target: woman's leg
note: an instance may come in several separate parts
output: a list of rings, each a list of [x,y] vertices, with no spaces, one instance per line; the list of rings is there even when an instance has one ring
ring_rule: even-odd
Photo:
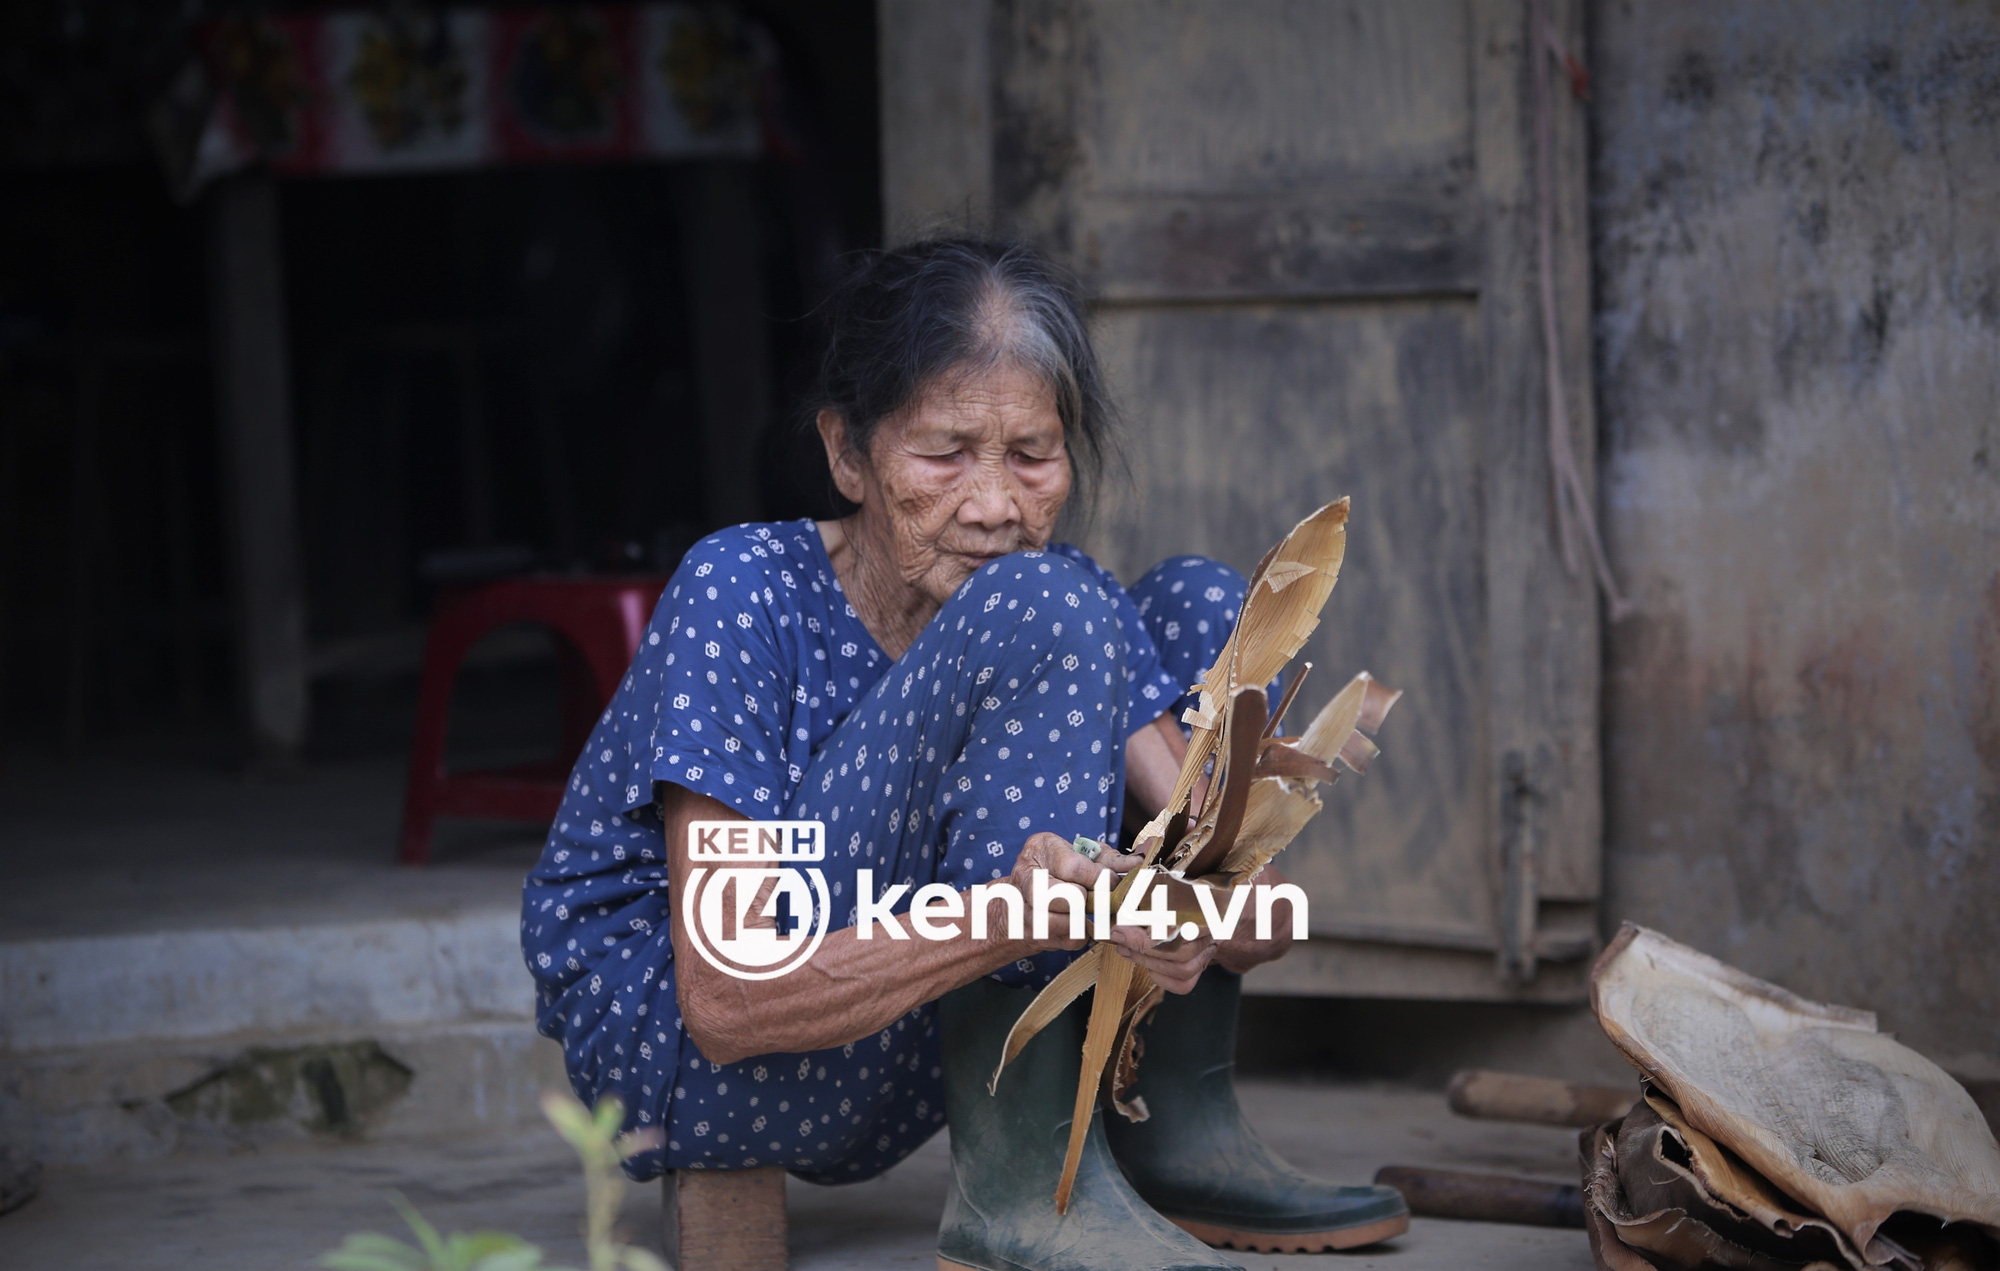
[[[896,884],[945,883],[957,889],[1007,876],[1024,841],[1036,832],[1105,835],[1122,798],[1125,637],[1109,599],[1084,570],[1061,557],[1029,552],[1000,559],[974,574],[815,756],[788,815],[826,824],[827,859],[819,864],[832,898],[831,927],[852,926],[863,869],[876,895]],[[734,1168],[779,1163],[816,1182],[856,1181],[880,1173],[933,1134],[944,1119],[935,1007],[928,1004],[869,1039],[808,1055],[771,1055],[731,1065],[710,1065],[686,1040],[669,1120],[669,1168]],[[1055,954],[1016,964],[995,976],[1013,983],[1044,983],[1070,956]]]
[[[1157,564],[1128,589],[1160,654],[1166,670],[1186,686],[1203,679],[1233,630],[1248,586],[1242,575],[1228,565],[1200,556],[1175,556]],[[1178,722],[1182,711],[1194,704],[1194,694],[1187,694],[1171,708]]]
[[[1247,580],[1230,566],[1204,557],[1180,555],[1158,563],[1127,591],[1138,606],[1148,630],[1160,652],[1165,669],[1184,684],[1193,685],[1204,677],[1235,627],[1247,589]],[[1196,703],[1192,691],[1173,704],[1172,713],[1178,723],[1183,711]],[[1267,688],[1273,706],[1280,699],[1283,681],[1281,674]]]
[[[829,853],[872,867],[876,883],[944,881],[960,888],[1006,876],[1024,840],[1036,832],[1101,835],[1117,813],[1124,776],[1118,722],[1124,712],[1126,638],[1109,598],[1082,568],[1059,556],[1024,552],[994,562],[973,575],[815,756],[791,811],[793,815],[827,822]],[[835,913],[851,923],[854,899],[836,893]]]

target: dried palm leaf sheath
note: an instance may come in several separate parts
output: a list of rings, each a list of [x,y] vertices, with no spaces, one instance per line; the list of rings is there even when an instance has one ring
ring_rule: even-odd
[[[1377,751],[1357,730],[1372,732],[1398,697],[1362,673],[1326,706],[1301,738],[1273,738],[1274,717],[1263,687],[1290,663],[1318,623],[1318,614],[1337,579],[1345,551],[1346,499],[1313,512],[1265,556],[1253,575],[1235,630],[1199,686],[1198,702],[1184,717],[1193,734],[1169,804],[1140,831],[1137,844],[1144,866],[1166,865],[1181,920],[1203,922],[1192,887],[1213,888],[1218,912],[1227,910],[1221,893],[1251,880],[1322,807],[1315,785],[1333,779],[1336,759],[1358,774]],[[1043,990],[1011,1029],[989,1089],[996,1090],[1007,1063],[1086,988],[1095,988],[1066,1158],[1056,1194],[1058,1212],[1066,1212],[1083,1144],[1108,1065],[1113,1069],[1111,1100],[1118,1113],[1139,1121],[1148,1115],[1142,1100],[1125,1101],[1141,1054],[1136,1030],[1158,1003],[1162,990],[1135,965],[1098,944]],[[1189,825],[1192,790],[1212,759],[1216,769],[1199,819]],[[1136,870],[1114,889],[1113,903],[1121,902],[1139,874]]]
[[[1129,1121],[1141,1122],[1150,1118],[1150,1112],[1143,1097],[1130,1093],[1136,1080],[1138,1065],[1143,1049],[1139,1027],[1150,1018],[1163,999],[1166,991],[1148,978],[1148,985],[1144,993],[1129,993],[1126,1015],[1122,1020],[1112,1068],[1110,1097],[1114,1110]]]
[[[1901,1210],[1973,1225],[2000,1237],[2000,1147],[1969,1094],[1935,1064],[1877,1031],[1872,1013],[1807,1001],[1644,928],[1626,924],[1593,970],[1592,1003],[1606,1034],[1670,1102],[1651,1105],[1693,1154],[1694,1174],[1715,1195],[1762,1226],[1797,1225],[1796,1211],[1816,1216],[1844,1240],[1843,1257],[1859,1251],[1855,1265],[1916,1264],[1900,1244],[1881,1233],[1882,1222]],[[1703,1155],[1698,1134],[1723,1146],[1772,1188],[1719,1171],[1720,1153]]]
[[[1267,703],[1263,689],[1253,686],[1232,691],[1220,741],[1216,779],[1197,825],[1170,854],[1168,867],[1198,876],[1214,869],[1240,830],[1262,745]]]
[[[1214,873],[1223,876],[1223,887],[1248,882],[1291,841],[1322,805],[1315,782],[1333,783],[1337,776],[1330,766],[1337,761],[1359,775],[1378,750],[1365,734],[1376,730],[1400,696],[1362,671],[1320,711],[1302,737],[1268,743],[1257,769],[1240,830]],[[1305,779],[1283,771],[1302,760],[1326,775]],[[1201,873],[1190,868],[1186,872],[1201,880]]]
[[[1108,951],[1108,946],[1100,944],[1089,948],[1052,980],[1033,1000],[1011,1028],[1005,1040],[1001,1059],[988,1083],[989,1094],[996,1093],[1001,1074],[1032,1038],[1065,1010],[1073,1001],[1097,982],[1100,964]]]
[[[1770,1254],[1733,1241],[1687,1210],[1671,1204],[1653,1210],[1632,1201],[1626,1194],[1618,1121],[1584,1132],[1585,1225],[1596,1264],[1611,1271],[1658,1271],[1662,1268],[1740,1268],[1744,1271],[1852,1271],[1843,1264]]]
[[[1659,1092],[1648,1090],[1642,1102],[1623,1117],[1617,1140],[1619,1176],[1629,1202],[1636,1213],[1678,1208],[1735,1245],[1798,1261],[1816,1260],[1838,1265],[1859,1265],[1859,1258],[1842,1234],[1823,1219],[1805,1213],[1710,1138],[1686,1123],[1677,1105]]]
[[[1919,1237],[1924,1248],[1917,1252],[1878,1233],[1872,1243],[1884,1263],[1865,1261],[1826,1220],[1797,1212],[1776,1191],[1712,1140],[1705,1140],[1706,1162],[1695,1158],[1695,1144],[1705,1138],[1668,1113],[1672,1102],[1651,1091],[1623,1116],[1585,1131],[1582,1137],[1585,1223],[1598,1267],[1614,1271],[1709,1271],[1719,1268],[1748,1268],[1752,1271],[1980,1271],[1995,1265],[1988,1250],[1974,1249],[1963,1264],[1936,1256],[1977,1241],[1976,1228],[1960,1225]],[[1704,1166],[1722,1166],[1724,1191],[1713,1187]]]

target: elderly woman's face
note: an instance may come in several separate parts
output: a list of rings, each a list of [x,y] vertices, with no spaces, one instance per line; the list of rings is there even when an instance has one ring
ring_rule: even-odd
[[[876,428],[864,457],[846,445],[842,420],[823,411],[820,430],[827,438],[836,484],[843,495],[860,506],[858,532],[870,542],[887,545],[901,580],[940,606],[974,570],[1000,555],[1046,546],[1071,487],[1071,468],[1053,395],[1039,377],[1009,363],[980,374],[952,377]]]

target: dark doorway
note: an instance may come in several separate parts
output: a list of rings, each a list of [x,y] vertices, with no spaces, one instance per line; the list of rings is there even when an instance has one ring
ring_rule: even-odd
[[[782,56],[785,136],[768,157],[727,173],[729,243],[715,242],[717,164],[550,165],[427,175],[283,180],[279,193],[314,720],[307,755],[389,754],[405,744],[422,627],[439,587],[516,570],[668,569],[694,538],[732,520],[812,513],[817,489],[796,475],[788,447],[753,435],[782,426],[807,353],[801,321],[842,252],[880,240],[873,5],[866,0],[742,4],[774,35]],[[203,205],[175,203],[150,156],[145,113],[174,68],[158,49],[183,34],[146,5],[24,6],[6,21],[15,50],[0,77],[0,195],[11,232],[0,236],[0,744],[20,754],[76,754],[125,737],[184,736],[222,760],[236,753],[224,509],[210,356]],[[718,359],[759,378],[722,433],[762,465],[720,495],[709,462],[718,430],[712,380]],[[485,660],[499,698],[545,699],[553,667],[531,638]],[[753,318],[718,341],[703,329],[718,285]]]

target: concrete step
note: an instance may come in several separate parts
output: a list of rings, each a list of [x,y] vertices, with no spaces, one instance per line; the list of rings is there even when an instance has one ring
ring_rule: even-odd
[[[543,1124],[536,1100],[544,1088],[567,1088],[559,1050],[524,1021],[449,1024],[328,1034],[244,1035],[160,1044],[148,1042],[0,1057],[0,1140],[27,1148],[37,1159],[53,1164],[152,1159],[173,1155],[226,1153],[308,1141],[430,1141],[477,1133],[530,1131]]]
[[[525,1129],[541,1124],[535,1100],[541,1088],[564,1085],[558,1048],[532,1031],[532,987],[518,951],[518,913],[511,903],[494,903],[436,915],[174,930],[0,943],[0,1138],[56,1164],[246,1149],[299,1139],[396,1140]]]
[[[509,903],[442,915],[181,930],[0,942],[0,1054],[251,1033],[268,1036],[297,1031],[320,1033],[462,1021],[528,1019],[534,991],[519,951],[518,911]]]

